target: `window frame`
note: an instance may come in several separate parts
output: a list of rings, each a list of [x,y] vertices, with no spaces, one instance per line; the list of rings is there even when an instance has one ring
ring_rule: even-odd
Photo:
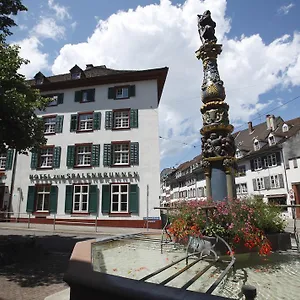
[[[129,214],[129,199],[130,193],[129,189],[130,187],[130,183],[126,182],[123,183],[117,182],[110,184],[110,206],[110,213],[113,214]],[[121,191],[121,186],[127,186],[127,193],[126,191],[127,197],[127,209],[126,211],[122,211],[121,208],[122,200],[120,196],[121,195],[126,193]],[[114,194],[118,194],[118,211],[114,211],[113,208],[113,196]],[[119,186],[119,191],[117,192],[113,192],[113,186]]]
[[[57,115],[47,115],[42,117],[44,122],[44,135],[55,135],[56,133],[56,119]],[[45,132],[46,123],[46,119],[55,119],[54,126],[54,132]]]
[[[272,154],[268,154],[265,159],[264,164],[266,168],[274,167],[277,166],[277,158],[276,153],[270,153]]]
[[[56,103],[54,104],[50,104],[54,102],[54,100],[48,103],[47,107],[51,107],[58,106],[58,94],[54,94],[56,95],[47,96],[47,98],[52,98],[56,97]]]
[[[253,144],[254,148],[254,151],[256,151],[260,150],[260,142],[257,140],[255,140]]]
[[[256,186],[258,191],[263,190],[265,189],[264,178],[262,177],[258,177],[260,178],[255,178],[256,182]],[[261,187],[262,188],[259,188],[259,184]]]
[[[268,139],[270,147],[271,146],[272,146],[276,144],[276,140],[274,135],[270,135]]]
[[[237,168],[237,175],[235,176],[239,177],[243,177],[246,176],[246,165],[239,165]]]
[[[90,184],[88,183],[74,183],[73,186],[72,205],[72,214],[89,214],[89,209],[90,193],[89,195],[90,189]],[[79,210],[75,210],[75,197],[78,193],[80,196],[79,201],[79,205],[80,209]],[[88,196],[87,197],[86,206],[86,210],[82,210],[82,206],[83,200],[82,202],[83,196],[82,198],[83,194]],[[83,193],[82,192],[82,187],[84,187],[87,186],[87,192]],[[80,187],[80,192],[75,192],[76,188],[76,187]]]
[[[40,147],[40,151],[38,153],[37,168],[38,170],[42,170],[53,169],[54,155],[54,150],[55,146],[53,145],[45,145]],[[46,149],[52,149],[52,162],[51,166],[41,166],[41,162],[42,158],[41,151]],[[48,155],[45,157],[49,157],[49,155]]]
[[[0,170],[3,171],[6,169],[7,153],[0,153],[0,166]],[[4,163],[4,167],[2,166],[1,165],[3,165]]]
[[[254,171],[258,171],[263,169],[263,165],[261,157],[260,157],[253,159],[253,167]],[[259,166],[260,164],[260,168]],[[255,166],[256,165],[258,166]]]
[[[49,215],[50,211],[50,200],[51,188],[51,184],[36,184],[35,187],[35,196],[34,213],[42,213],[40,214],[48,213]],[[48,207],[48,209],[44,209],[45,201],[45,195],[43,198],[43,209],[38,209],[38,200],[39,202],[38,196],[39,194],[44,194],[42,195],[49,194]],[[49,192],[45,193],[45,191],[41,193],[38,192],[40,191],[37,191],[41,188],[45,188],[45,187],[49,188]]]
[[[77,113],[77,127],[76,132],[90,132],[94,131],[94,111],[91,111],[87,112],[81,112]],[[84,115],[91,115],[92,117],[91,121],[92,127],[91,129],[80,129],[80,117]]]
[[[277,174],[272,174],[274,175],[270,175],[270,188],[273,189],[280,188],[280,186],[279,175]],[[273,181],[272,183],[272,179],[273,177]]]
[[[124,130],[132,128],[130,126],[130,108],[125,108],[127,109],[117,109],[112,111],[113,118],[112,123],[113,123],[112,130]],[[116,127],[115,124],[116,113],[121,113],[123,112],[127,112],[128,114],[128,125],[126,126]]]
[[[114,87],[115,91],[115,95],[114,99],[117,100],[129,99],[130,98],[129,94],[130,94],[129,88],[130,90],[130,85],[124,85],[120,86],[116,86]],[[121,90],[127,89],[127,96],[117,97],[117,93],[118,89],[123,89]]]
[[[81,72],[79,71],[77,72],[72,72],[71,74],[71,78],[72,80],[76,80],[81,79]]]
[[[77,168],[91,168],[92,166],[92,149],[93,143],[82,143],[78,144],[75,144],[75,151],[74,166],[72,167]],[[88,165],[78,165],[78,148],[81,147],[86,147],[89,146],[90,148],[90,164]],[[86,153],[88,153],[87,151]]]
[[[130,141],[113,141],[111,142],[112,148],[112,167],[123,167],[130,166]],[[127,150],[128,156],[128,162],[126,163],[115,163],[115,146],[117,146],[118,145],[128,145],[128,152]],[[121,151],[121,153],[125,152],[126,151]]]
[[[283,124],[282,127],[282,132],[288,132],[289,130],[289,126],[287,124]]]

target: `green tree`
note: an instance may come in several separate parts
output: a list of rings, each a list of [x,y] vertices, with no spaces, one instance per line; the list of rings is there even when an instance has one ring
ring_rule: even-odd
[[[20,153],[26,153],[33,148],[37,148],[41,145],[46,143],[43,132],[43,121],[35,115],[36,110],[44,110],[50,100],[42,97],[37,89],[33,89],[26,81],[26,77],[17,72],[22,64],[26,64],[30,61],[24,59],[19,56],[19,47],[15,45],[9,45],[6,41],[7,36],[12,35],[10,28],[16,25],[14,21],[10,16],[15,15],[20,11],[24,11],[28,9],[22,5],[20,0],[0,0],[0,129],[0,153],[4,152],[9,148],[15,149]]]

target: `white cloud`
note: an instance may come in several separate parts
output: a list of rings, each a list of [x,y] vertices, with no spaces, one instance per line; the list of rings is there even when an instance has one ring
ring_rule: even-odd
[[[33,29],[33,35],[37,37],[44,38],[50,38],[56,40],[64,37],[65,33],[65,29],[63,26],[57,25],[55,20],[52,18],[41,17],[40,21]]]
[[[278,10],[279,15],[280,14],[287,15],[291,9],[292,8],[296,5],[292,3],[289,3],[291,4],[281,6]]]
[[[75,29],[78,24],[75,20],[72,24],[71,22],[71,25],[70,25],[73,30],[75,30]]]
[[[66,6],[60,5],[56,3],[54,3],[54,0],[48,0],[48,4],[49,8],[54,10],[57,18],[61,20],[67,19],[71,19],[71,17]]]
[[[194,52],[201,45],[197,30],[197,15],[210,8],[213,19],[217,22],[216,34],[220,43],[223,43],[223,51],[219,60],[219,68],[221,77],[225,84],[227,95],[226,101],[230,104],[230,114],[232,122],[236,123],[247,122],[251,115],[272,103],[259,103],[259,96],[278,86],[296,84],[300,84],[292,75],[299,73],[300,67],[300,34],[296,33],[292,37],[287,35],[279,38],[266,45],[259,35],[245,36],[233,39],[228,39],[225,34],[230,31],[230,21],[226,16],[226,0],[188,0],[181,6],[174,5],[168,0],[161,0],[160,4],[154,4],[119,12],[110,16],[107,20],[100,20],[96,28],[87,41],[77,44],[67,44],[61,50],[52,67],[53,73],[67,72],[73,66],[77,64],[83,67],[88,63],[99,64],[118,69],[138,69],[168,66],[170,68],[159,110],[160,122],[160,135],[175,140],[191,143],[198,143],[200,139],[199,129],[202,124],[199,108],[202,104],[200,100],[200,87],[202,79],[202,63],[195,58]],[[188,149],[168,140],[161,140],[161,155],[166,156]]]
[[[40,49],[38,48],[42,46],[42,43],[35,37],[30,37],[16,43],[20,46],[20,55],[21,57],[29,60],[30,62],[29,64],[21,66],[19,72],[24,75],[28,78],[32,78],[37,72],[43,69],[49,69],[48,60],[48,54],[44,53],[42,53]]]

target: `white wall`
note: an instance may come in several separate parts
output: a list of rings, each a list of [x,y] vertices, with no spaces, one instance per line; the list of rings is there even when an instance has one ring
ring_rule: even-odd
[[[86,89],[95,88],[95,102],[83,103],[74,102],[75,91],[85,89],[83,88],[53,91],[53,93],[64,93],[64,100],[63,104],[53,107],[49,107],[45,112],[41,112],[40,115],[49,115],[53,114],[64,115],[63,132],[51,136],[47,136],[48,140],[47,144],[61,147],[61,163],[59,169],[47,170],[30,170],[30,164],[31,156],[20,155],[18,159],[15,187],[20,187],[25,197],[21,203],[21,211],[26,213],[27,196],[28,186],[36,183],[30,181],[29,174],[49,174],[54,175],[70,173],[105,172],[138,172],[140,176],[138,182],[140,190],[140,196],[139,217],[131,216],[130,220],[136,218],[140,219],[146,215],[146,188],[149,183],[149,216],[159,216],[159,211],[152,208],[159,205],[159,171],[159,146],[157,101],[157,84],[155,80],[150,81],[133,82],[128,84],[135,84],[136,88],[136,96],[128,99],[120,100],[108,99],[108,88],[115,85],[90,86]],[[103,166],[103,145],[112,141],[122,141],[129,140],[135,142],[139,142],[139,166],[121,167],[108,168]],[[87,169],[67,169],[66,164],[67,146],[77,143],[89,143],[100,144],[100,167],[95,167]],[[139,119],[138,128],[114,131],[105,129],[105,110],[128,108],[138,109]],[[70,122],[71,114],[86,111],[101,111],[101,128],[92,132],[80,133],[70,132]],[[58,181],[58,215],[64,215],[65,196],[65,183]],[[13,208],[15,212],[18,204],[18,196],[13,197]],[[101,183],[106,183],[109,181],[101,181],[97,180],[101,202]],[[102,216],[101,211],[101,203],[99,203],[99,215]],[[47,181],[43,180],[38,183],[47,183]],[[76,182],[83,182],[82,179]],[[131,179],[133,183],[136,179]],[[51,94],[50,91],[45,94]],[[72,184],[71,181],[66,184]]]

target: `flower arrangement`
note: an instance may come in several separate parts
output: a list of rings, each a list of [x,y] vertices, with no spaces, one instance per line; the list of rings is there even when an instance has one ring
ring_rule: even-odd
[[[187,242],[189,236],[202,236],[200,235],[213,236],[217,234],[228,241],[234,251],[237,247],[243,246],[250,250],[257,249],[260,255],[268,255],[271,251],[271,245],[265,234],[282,232],[285,227],[285,223],[280,215],[280,209],[270,204],[265,203],[260,200],[254,200],[250,199],[242,200],[235,199],[235,200],[213,203],[209,201],[186,201],[178,202],[176,208],[170,212],[171,225],[169,227],[169,231],[177,241]]]

